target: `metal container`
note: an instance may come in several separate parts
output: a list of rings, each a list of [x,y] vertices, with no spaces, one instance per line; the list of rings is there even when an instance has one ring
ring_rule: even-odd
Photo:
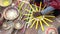
[[[8,30],[12,28],[14,28],[14,23],[11,21],[7,21],[3,23],[2,27],[4,30]]]
[[[15,20],[17,21],[14,21],[14,28],[18,30],[23,28],[24,24],[25,23],[19,20]]]
[[[12,0],[0,0],[0,6],[4,7],[9,6],[12,2]]]

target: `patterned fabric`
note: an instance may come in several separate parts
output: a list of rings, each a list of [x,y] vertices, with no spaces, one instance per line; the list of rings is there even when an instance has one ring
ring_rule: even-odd
[[[43,3],[49,6],[51,6],[56,9],[60,9],[60,0],[46,0],[42,1],[45,2]]]
[[[54,0],[53,2],[53,0],[50,2],[50,6],[54,7],[56,9],[60,9],[60,0]]]

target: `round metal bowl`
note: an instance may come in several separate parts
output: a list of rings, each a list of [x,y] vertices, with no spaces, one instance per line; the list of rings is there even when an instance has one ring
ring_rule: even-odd
[[[12,21],[7,21],[2,24],[2,28],[5,30],[9,30],[9,29],[13,28],[14,24]]]
[[[21,20],[17,20],[15,21],[14,22],[14,28],[17,29],[22,29],[24,25],[24,22],[20,21]]]
[[[17,8],[15,7],[9,7],[5,9],[3,13],[3,17],[7,20],[14,20],[18,18],[19,16],[19,12]]]

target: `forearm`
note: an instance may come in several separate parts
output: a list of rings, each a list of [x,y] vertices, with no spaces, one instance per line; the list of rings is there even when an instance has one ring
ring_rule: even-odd
[[[56,10],[52,7],[50,6],[40,12],[43,14],[46,14],[54,10]]]

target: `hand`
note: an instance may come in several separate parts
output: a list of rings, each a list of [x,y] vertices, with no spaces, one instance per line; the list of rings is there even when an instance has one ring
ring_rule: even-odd
[[[34,12],[33,15],[35,17],[41,16],[42,15],[41,12]]]

